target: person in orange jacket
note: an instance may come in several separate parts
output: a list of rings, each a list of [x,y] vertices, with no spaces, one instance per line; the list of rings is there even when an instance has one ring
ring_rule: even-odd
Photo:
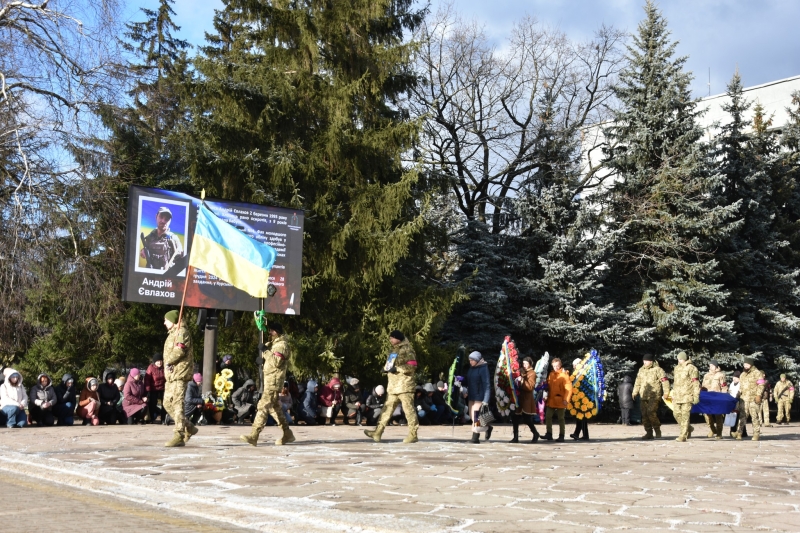
[[[548,389],[545,393],[546,403],[546,412],[545,416],[546,428],[546,433],[542,438],[546,440],[553,440],[552,433],[552,421],[553,413],[556,412],[559,424],[559,433],[558,442],[564,442],[565,430],[565,413],[571,399],[572,391],[572,383],[570,377],[569,372],[563,368],[560,358],[554,358],[551,362],[553,370],[549,373],[547,381],[548,385]]]

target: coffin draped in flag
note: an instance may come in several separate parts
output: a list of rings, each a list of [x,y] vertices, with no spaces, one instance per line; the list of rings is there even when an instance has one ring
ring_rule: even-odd
[[[203,204],[199,209],[189,262],[189,265],[213,275],[254,297],[266,298],[270,271],[275,261],[277,254],[275,249],[268,245],[257,241],[215,215]]]
[[[723,415],[731,413],[737,408],[738,400],[727,393],[714,392],[708,391],[701,391],[699,395],[699,403],[692,406],[691,413],[697,414],[716,415]],[[671,409],[674,410],[673,402],[671,400],[665,400],[665,404]]]

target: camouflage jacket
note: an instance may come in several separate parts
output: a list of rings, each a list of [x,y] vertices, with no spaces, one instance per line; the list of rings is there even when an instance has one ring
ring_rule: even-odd
[[[773,390],[773,397],[776,402],[781,401],[789,401],[791,402],[794,398],[795,393],[795,389],[793,385],[790,381],[786,380],[787,381],[778,381]]]
[[[176,235],[168,231],[159,236],[157,229],[153,229],[145,238],[144,246],[147,249],[150,260],[150,268],[165,270],[171,266],[175,257],[183,254],[182,244]]]
[[[269,391],[276,392],[282,389],[291,355],[290,347],[285,336],[281,335],[273,340],[267,347],[263,354],[264,361],[263,374],[264,392]]]
[[[727,392],[727,387],[725,374],[719,369],[714,372],[709,372],[705,374],[702,383],[702,389],[713,392]]]
[[[677,404],[681,404],[690,403],[695,404],[699,402],[700,385],[698,369],[693,365],[691,361],[688,361],[684,364],[678,364],[673,370],[674,379],[672,395],[672,401]]]
[[[635,398],[638,394],[644,400],[659,400],[661,397],[669,394],[669,382],[663,369],[654,361],[650,367],[641,367],[638,372],[634,385],[632,394]]]
[[[192,376],[193,366],[193,357],[192,342],[191,335],[183,323],[180,328],[176,325],[170,329],[164,346],[163,357],[165,367],[165,375],[166,381],[190,381]]]
[[[743,370],[740,376],[740,398],[746,402],[753,402],[757,398],[761,398],[766,381],[763,373],[754,366],[753,366],[748,370]]]
[[[408,393],[413,393],[415,388],[416,358],[415,352],[407,338],[397,345],[392,347],[392,352],[397,354],[395,365],[396,373],[388,373],[388,380],[387,393],[392,395]]]

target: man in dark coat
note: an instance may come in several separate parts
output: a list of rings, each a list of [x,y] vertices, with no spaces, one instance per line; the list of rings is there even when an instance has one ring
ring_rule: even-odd
[[[253,418],[256,410],[255,401],[255,394],[256,388],[253,380],[247,379],[243,385],[232,394],[232,400],[237,416],[238,421],[242,421],[246,418]]]
[[[626,375],[618,386],[617,391],[621,413],[621,423],[628,426],[632,425],[630,421],[630,412],[634,405],[634,401],[632,396],[633,386],[633,381],[630,376]]]
[[[365,415],[366,407],[362,393],[359,379],[353,378],[348,381],[349,385],[345,390],[344,396],[343,420],[345,425],[349,425],[349,420],[352,419],[356,425],[362,425],[362,419]]]
[[[63,426],[71,426],[74,422],[74,416],[76,405],[77,390],[74,384],[74,377],[70,374],[64,374],[62,377],[62,383],[55,387],[55,392],[57,399],[57,403],[54,409],[54,413],[58,421],[58,425]]]
[[[315,425],[317,424],[316,420],[318,413],[317,390],[318,386],[315,380],[309,380],[304,394],[301,408],[299,414],[298,419],[305,421],[306,425]]]

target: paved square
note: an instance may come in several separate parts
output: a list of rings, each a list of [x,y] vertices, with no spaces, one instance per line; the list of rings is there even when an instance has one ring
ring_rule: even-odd
[[[237,441],[250,427],[206,427],[184,448],[162,448],[172,431],[164,426],[139,426],[0,429],[0,529],[4,531],[30,531],[43,526],[55,531],[63,514],[95,524],[113,522],[114,528],[101,531],[141,531],[141,521],[152,515],[152,531],[200,530],[322,531],[397,532],[462,531],[469,532],[562,531],[568,532],[641,531],[800,531],[800,426],[765,428],[762,442],[707,439],[705,427],[696,423],[695,437],[687,443],[674,442],[678,426],[665,424],[663,440],[640,442],[641,427],[593,424],[590,442],[509,444],[510,426],[498,426],[490,443],[468,444],[469,428],[421,427],[419,444],[403,445],[406,427],[388,427],[382,444],[374,444],[356,427],[294,427],[299,443],[276,448],[272,443],[279,430],[266,427],[259,447],[253,448]],[[28,492],[27,505],[17,497]],[[40,508],[44,513],[21,512]],[[531,437],[525,428],[521,438]]]

